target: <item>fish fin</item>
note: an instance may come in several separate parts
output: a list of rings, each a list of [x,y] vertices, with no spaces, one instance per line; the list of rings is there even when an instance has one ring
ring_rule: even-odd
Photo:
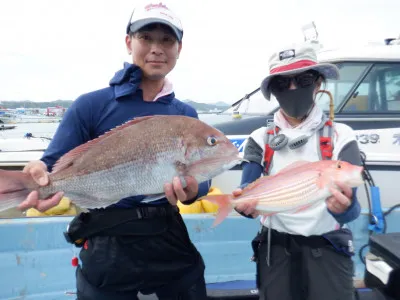
[[[264,180],[267,180],[271,177],[263,176],[261,177],[260,177],[256,180],[247,185],[246,187],[241,190],[243,190],[242,194],[245,191],[251,190],[264,182]]]
[[[260,214],[263,216],[268,217],[269,217],[274,215],[278,213],[276,212],[264,212]]]
[[[73,193],[69,192],[71,193],[65,193],[64,196],[68,198],[71,202],[78,206],[82,208],[91,209],[107,207],[108,206],[119,201],[121,199],[109,200],[111,199],[100,198],[94,197],[96,196],[85,195],[77,193]]]
[[[166,197],[165,193],[161,193],[157,194],[154,194],[146,196],[141,202],[142,203],[148,203],[153,202],[155,201]]]
[[[222,194],[220,195],[210,195],[202,197],[202,200],[207,200],[216,204],[219,206],[215,221],[214,222],[212,227],[215,227],[221,223],[229,214],[233,209],[233,206],[231,202],[233,198],[233,195],[229,194]]]
[[[20,171],[0,170],[0,211],[15,207],[25,200],[29,193],[35,189],[39,187],[30,175]]]
[[[316,205],[319,201],[314,201],[316,202],[309,203],[288,211],[286,211],[286,213],[290,213],[294,214],[299,213],[308,209]]]
[[[313,206],[314,203],[309,204],[305,205],[304,205],[296,209],[293,213],[295,214],[306,210]]]
[[[101,135],[96,138],[85,143],[71,150],[65,154],[59,159],[56,162],[53,167],[52,173],[58,172],[66,169],[72,166],[75,159],[81,155],[82,153],[86,152],[93,147],[108,137],[125,128],[130,126],[155,117],[156,116],[144,116],[142,117],[138,117],[113,128]]]
[[[20,191],[16,191],[11,193],[3,194],[0,195],[0,211],[3,211],[8,209],[11,208],[17,207],[20,203],[24,201],[30,192],[29,190],[22,190]]]
[[[147,195],[146,196],[141,202],[142,203],[148,203],[153,202],[155,201],[166,197],[165,193],[164,192],[162,193]],[[185,177],[183,176],[179,176],[179,177],[181,184],[182,188],[186,188],[187,187],[187,183]]]
[[[301,161],[296,161],[290,164],[284,168],[279,171],[278,173],[281,173],[288,172],[294,169],[305,165],[310,163],[310,161],[300,160]]]

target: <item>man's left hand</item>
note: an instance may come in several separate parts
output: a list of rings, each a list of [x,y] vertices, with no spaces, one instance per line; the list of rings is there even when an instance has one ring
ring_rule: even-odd
[[[351,204],[352,200],[352,192],[353,194],[352,188],[344,184],[339,182],[334,182],[337,186],[337,188],[331,187],[329,191],[333,194],[326,200],[327,206],[327,208],[332,212],[338,214],[344,213],[348,208]]]
[[[175,177],[172,182],[172,184],[168,183],[164,185],[164,190],[166,197],[170,203],[172,205],[176,206],[178,200],[184,202],[192,199],[197,196],[198,192],[198,184],[196,180],[192,177],[185,177],[186,182],[187,186],[183,189],[181,181],[178,177]]]

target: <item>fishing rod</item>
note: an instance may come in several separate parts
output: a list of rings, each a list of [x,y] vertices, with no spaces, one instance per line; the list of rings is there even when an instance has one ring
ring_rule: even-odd
[[[234,106],[239,105],[240,108],[240,104],[244,101],[249,99],[248,98],[256,93],[260,90],[260,87],[256,89],[248,94],[245,94],[245,96],[239,100],[235,102],[230,106],[232,107],[236,107]]]

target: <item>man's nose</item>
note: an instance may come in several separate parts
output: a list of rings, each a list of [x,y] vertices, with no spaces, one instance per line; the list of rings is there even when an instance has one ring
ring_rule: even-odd
[[[151,51],[153,54],[157,54],[158,55],[162,54],[162,47],[160,42],[158,41],[154,41],[151,45]]]

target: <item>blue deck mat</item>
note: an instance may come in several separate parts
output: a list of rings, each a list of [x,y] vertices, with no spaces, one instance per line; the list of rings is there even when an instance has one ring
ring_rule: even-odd
[[[234,281],[217,283],[211,283],[207,284],[207,289],[208,299],[258,299],[258,294],[254,280],[242,280],[238,281]],[[361,300],[373,300],[377,299],[370,289],[365,288],[356,289]],[[142,300],[154,300],[159,299],[153,295],[147,296],[140,296],[139,299]]]
[[[207,289],[210,290],[239,290],[248,289],[248,290],[252,289],[256,289],[256,285],[255,281],[251,280],[241,280],[239,281],[234,281],[217,283],[213,283],[207,284]],[[358,288],[360,289],[356,289],[360,292],[367,292],[371,290],[367,288]]]
[[[207,284],[207,289],[212,290],[239,290],[248,289],[248,290],[252,289],[256,289],[256,284],[254,280],[243,280],[239,281],[233,281],[227,282],[215,283]]]
[[[214,290],[243,290],[248,289],[248,290],[252,289],[256,289],[256,282],[253,280],[239,280],[235,281],[222,282],[214,283],[208,283],[207,285],[207,289]]]

